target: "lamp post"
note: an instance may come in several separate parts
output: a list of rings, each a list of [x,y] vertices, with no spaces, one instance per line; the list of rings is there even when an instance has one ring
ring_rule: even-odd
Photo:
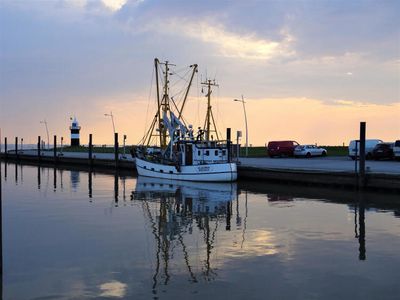
[[[104,114],[104,116],[108,116],[111,117],[113,128],[114,136],[115,134],[115,130],[114,117],[112,113],[112,112],[111,110],[110,114]]]
[[[246,158],[248,155],[248,131],[247,116],[245,107],[245,103],[243,95],[240,97],[243,99],[239,100],[241,99],[234,99],[234,101],[237,101],[242,103],[243,107],[244,114],[245,120],[246,136]]]
[[[48,121],[44,120],[39,122],[42,124],[46,124],[45,125],[47,136],[47,149],[49,149],[49,143],[50,145],[49,140],[49,134],[48,129],[47,122]]]

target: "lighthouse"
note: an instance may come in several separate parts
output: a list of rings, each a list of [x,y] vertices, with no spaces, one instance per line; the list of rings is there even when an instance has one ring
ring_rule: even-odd
[[[79,133],[81,128],[78,123],[76,119],[76,117],[74,117],[70,127],[71,135],[71,146],[80,146],[80,135]],[[71,119],[72,121],[72,118]]]

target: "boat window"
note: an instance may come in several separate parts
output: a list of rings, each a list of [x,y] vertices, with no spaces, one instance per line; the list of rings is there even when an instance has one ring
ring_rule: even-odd
[[[210,155],[209,150],[206,150],[205,153],[206,156],[209,156]]]
[[[147,169],[147,166],[143,166],[144,169]]]
[[[151,168],[151,171],[154,171],[154,168]]]
[[[173,171],[169,171],[170,174],[173,174]]]
[[[226,150],[222,150],[222,155],[226,155]]]
[[[200,150],[198,150],[198,156],[202,155],[201,154]]]
[[[160,172],[163,173],[165,171],[161,169],[160,168]]]
[[[218,150],[215,150],[215,156],[218,156]]]

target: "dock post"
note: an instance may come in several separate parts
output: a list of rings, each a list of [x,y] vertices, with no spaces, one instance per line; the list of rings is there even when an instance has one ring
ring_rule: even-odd
[[[92,134],[89,134],[89,147],[88,152],[89,150],[88,154],[89,162],[90,167],[92,167],[93,163],[93,149],[92,138]]]
[[[114,147],[115,163],[115,167],[118,168],[119,162],[119,155],[118,151],[119,153],[118,137],[118,133],[115,133],[114,136]]]
[[[231,150],[232,152],[231,145],[231,128],[227,128],[226,133],[227,144],[228,158],[228,162],[231,162]]]
[[[5,151],[4,149],[5,153],[5,158],[7,159],[8,154],[7,149],[7,137],[5,137],[4,140],[4,145]]]
[[[366,122],[360,122],[360,151],[359,170],[359,186],[361,189],[365,187],[365,182],[366,184],[365,177],[365,161],[366,157],[365,153],[365,149],[366,129]]]
[[[16,158],[18,161],[19,156],[18,158],[18,137],[15,137],[15,152]]]
[[[57,137],[58,136],[54,135],[54,147],[53,151],[54,163],[58,162],[57,161]]]
[[[38,136],[37,149],[37,154],[39,162],[41,158],[41,152],[40,154],[41,150],[41,138],[42,137]]]

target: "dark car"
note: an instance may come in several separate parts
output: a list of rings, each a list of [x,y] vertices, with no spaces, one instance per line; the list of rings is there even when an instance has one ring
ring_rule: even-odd
[[[372,152],[372,158],[376,160],[383,159],[392,159],[394,158],[394,154],[393,150],[394,144],[392,143],[380,143],[375,146]]]
[[[270,157],[280,156],[294,156],[294,148],[300,145],[295,141],[270,141],[268,144],[267,152]]]

